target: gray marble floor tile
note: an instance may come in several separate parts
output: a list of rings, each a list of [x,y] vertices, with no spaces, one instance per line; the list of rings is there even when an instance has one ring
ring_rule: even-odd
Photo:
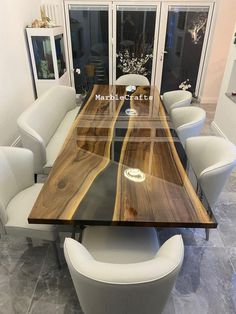
[[[218,225],[218,229],[225,246],[226,247],[236,247],[236,227],[235,222],[231,221],[226,222],[228,223],[221,223]]]
[[[234,273],[232,277],[232,290],[231,292],[234,305],[234,306],[236,310],[236,273]],[[236,314],[236,311],[235,312]]]
[[[236,247],[227,247],[226,250],[228,256],[232,265],[233,269],[236,275]]]
[[[234,192],[223,192],[221,195],[219,200],[216,205],[214,209],[214,213],[217,221],[218,223],[218,230],[225,246],[228,247],[236,247],[236,234],[235,230],[236,222],[236,193]]]
[[[235,206],[236,198],[236,193],[234,191],[230,192],[225,189],[221,193],[217,202],[213,209],[215,213],[218,207],[219,209],[221,205],[230,206],[231,206],[230,210],[232,210],[236,208]],[[235,207],[232,207],[233,206]]]
[[[185,256],[183,266],[172,295],[176,314],[220,314],[224,313],[231,314],[236,313],[236,310],[234,302],[234,294],[236,293],[233,270],[227,256],[225,248],[200,247],[185,247]]]
[[[83,314],[82,310],[76,308],[76,305],[68,305],[53,303],[49,303],[46,301],[41,302],[35,303],[30,313],[35,314],[46,314],[44,313],[53,314]]]
[[[231,192],[236,193],[236,177],[233,173],[229,178],[226,184],[224,191],[229,192]]]
[[[186,246],[192,246],[211,247],[223,247],[224,245],[217,229],[214,229],[210,230],[210,236],[208,241],[206,241],[205,234],[205,229],[182,228],[164,228],[162,229],[158,229],[158,236],[160,243],[161,244],[162,244],[172,236],[177,234],[181,234],[183,238],[184,244]]]
[[[59,270],[56,263],[53,251],[49,247],[49,252],[47,256],[41,273],[40,274],[37,286],[30,308],[30,313],[45,313],[45,309],[48,314],[52,308],[54,309],[54,313],[58,314],[63,313],[74,313],[78,314],[82,313],[78,299],[72,282],[71,277],[66,264],[63,265],[62,269]]]
[[[24,254],[24,258],[31,258],[29,259],[35,258],[37,261],[39,257],[39,259],[46,253],[48,245],[49,242],[44,241],[40,240],[33,240],[32,245],[32,247],[30,246],[29,245],[25,238],[9,236],[5,236],[0,239],[0,262],[4,259],[19,258]],[[31,256],[31,254],[33,251],[35,255]]]
[[[174,303],[172,295],[171,294],[168,300],[162,313],[163,314],[175,314],[176,312],[175,313]]]
[[[10,248],[8,253],[6,249],[0,247],[0,314],[21,313],[27,313],[28,308],[32,299],[34,290],[36,286],[39,274],[48,248],[44,246],[38,246],[30,248],[22,249],[23,245],[19,245],[19,241],[17,241],[19,249],[14,252]]]

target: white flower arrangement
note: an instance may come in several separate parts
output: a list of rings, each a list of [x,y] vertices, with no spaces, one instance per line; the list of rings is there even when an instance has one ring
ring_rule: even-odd
[[[189,84],[189,79],[186,80],[179,85],[179,88],[183,90],[189,90],[187,89],[191,88],[191,84]]]
[[[145,54],[147,55],[141,54],[141,56],[136,58],[134,53],[130,54],[128,50],[125,50],[124,53],[120,52],[117,55],[118,61],[119,59],[117,67],[121,69],[123,73],[140,74],[146,76],[147,76],[149,72],[145,66],[149,59],[153,58],[153,54]]]

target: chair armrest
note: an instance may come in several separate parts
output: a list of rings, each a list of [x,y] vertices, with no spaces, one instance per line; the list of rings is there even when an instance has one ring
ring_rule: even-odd
[[[8,165],[10,166],[11,172],[14,176],[14,178],[17,183],[17,190],[21,191],[25,189],[34,184],[34,172],[33,153],[29,150],[24,148],[12,147],[1,147],[1,151],[4,155]]]
[[[105,283],[116,284],[138,284],[151,282],[167,276],[173,272],[177,274],[183,262],[184,252],[182,237],[177,235],[166,241],[154,258],[144,262],[121,264],[109,263],[95,260],[83,245],[71,238],[66,238],[64,244],[64,253],[70,272],[77,273],[91,279]]]
[[[175,108],[179,108],[187,106],[191,106],[191,101],[185,100],[187,99],[183,99],[183,100],[178,101],[173,104],[170,106],[170,110],[174,109]],[[189,105],[188,103],[189,102]]]
[[[34,130],[28,126],[23,125],[18,119],[18,122],[19,130],[23,146],[23,147],[28,149],[32,151],[34,155],[34,173],[42,173],[43,171],[43,167],[46,163],[46,148],[43,140],[41,136]]]
[[[0,169],[1,173],[0,180],[0,219],[4,226],[7,221],[7,217],[6,208],[10,200],[18,193],[34,184],[34,173],[33,154],[30,150],[22,148],[5,146],[0,147]]]

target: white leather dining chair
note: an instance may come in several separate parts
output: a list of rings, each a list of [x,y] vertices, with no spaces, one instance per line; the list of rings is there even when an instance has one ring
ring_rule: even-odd
[[[78,113],[79,109],[76,104],[76,96],[75,89],[67,86],[58,85],[52,87],[42,95],[30,106],[21,114],[17,121],[19,131],[24,148],[30,149],[34,154],[34,170],[35,174],[42,174],[40,173],[48,174],[56,159],[64,143],[70,129]]]
[[[167,92],[163,94],[162,99],[162,100],[167,112],[170,113],[172,109],[181,107],[185,107],[190,105],[192,100],[192,93],[188,91],[180,90],[175,90],[173,91]]]
[[[33,206],[44,184],[34,183],[34,169],[33,154],[30,150],[22,148],[4,147],[0,147],[0,219],[6,233],[6,234],[30,238],[34,238],[52,241],[55,250],[57,261],[60,267],[60,263],[56,245],[57,236],[58,236],[57,230],[53,225],[33,224],[28,224],[28,217]]]
[[[165,242],[159,250],[156,232],[154,228],[132,227],[120,227],[113,226],[109,227],[87,227],[84,232],[82,244],[70,238],[66,238],[64,245],[64,250],[65,256],[70,272],[82,309],[85,314],[119,314],[123,313],[136,314],[157,314],[162,312],[176,279],[182,264],[184,253],[184,248],[182,238],[180,235],[175,236]]]
[[[202,109],[198,107],[190,106],[186,107],[176,108],[172,110],[171,109],[170,117],[174,128],[183,146],[185,146],[185,142],[187,138],[197,136],[199,135],[204,125],[205,120],[206,116],[206,112]]]
[[[137,74],[127,74],[119,77],[116,81],[116,85],[126,85],[143,86],[148,86],[150,85],[149,81],[145,76]]]
[[[228,178],[236,164],[236,148],[234,144],[227,140],[223,138],[215,136],[202,136],[198,137],[187,138],[185,146],[187,155],[190,163],[201,187],[205,195],[210,206],[213,207],[217,200]]]

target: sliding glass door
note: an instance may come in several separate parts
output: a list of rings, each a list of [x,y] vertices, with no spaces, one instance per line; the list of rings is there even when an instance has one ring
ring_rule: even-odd
[[[169,4],[165,3],[163,6],[163,12],[162,23],[160,32],[159,51],[157,66],[159,70],[157,74],[157,82],[162,94],[167,91],[178,89],[190,90],[196,97],[198,95],[203,63],[205,56],[212,11],[212,5],[187,5]]]
[[[128,74],[140,74],[147,77],[151,85],[156,85],[161,92],[177,89],[189,89],[195,96],[199,95],[200,85],[207,46],[214,4],[209,2],[189,1],[163,1],[159,2],[153,1],[148,2],[142,1],[137,2],[113,1],[89,1],[65,0],[65,7],[69,58],[71,73],[71,80],[76,89],[77,94],[86,94],[93,84],[114,84],[121,75]]]
[[[104,2],[101,4],[98,3],[94,4],[79,4],[75,3],[69,5],[67,13],[67,18],[69,25],[69,33],[71,45],[69,47],[71,68],[73,72],[72,78],[77,94],[86,94],[93,84],[109,84],[109,55],[110,51],[109,24],[109,5]]]
[[[159,4],[150,3],[138,4],[125,2],[121,3],[114,3],[113,8],[113,77],[113,83],[122,75],[127,74],[140,74],[146,76],[150,83],[154,83],[155,68],[156,46],[157,45],[156,38],[159,15]]]

